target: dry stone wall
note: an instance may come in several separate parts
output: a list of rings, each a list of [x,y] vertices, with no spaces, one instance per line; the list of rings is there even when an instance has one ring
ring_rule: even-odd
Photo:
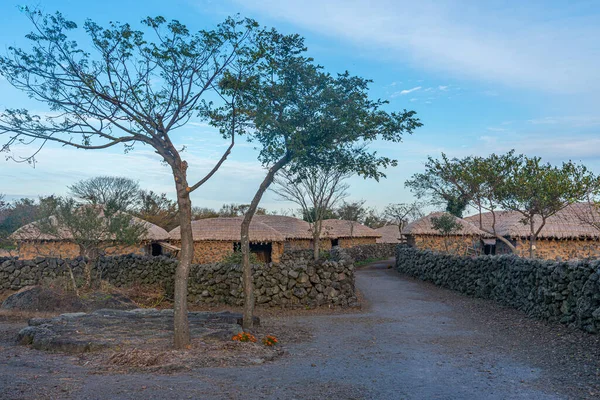
[[[344,307],[359,305],[355,294],[354,265],[353,260],[343,251],[337,249],[332,251],[328,259],[313,261],[312,250],[283,253],[279,263],[253,265],[256,301],[260,305],[282,307],[333,305]],[[172,294],[174,274],[178,261],[167,257],[153,257],[133,255],[100,258],[96,270],[105,279],[117,286],[125,286],[133,284],[161,284]],[[198,303],[222,303],[236,305],[243,304],[242,272],[240,265],[216,264],[196,264],[192,266],[189,281],[189,300]],[[68,275],[70,267],[76,276],[82,276],[83,259],[68,260],[39,258],[32,260],[7,259],[0,259],[0,290],[17,290],[25,286],[38,284],[46,280]]]
[[[345,249],[345,251],[354,261],[358,262],[370,260],[378,260],[390,258],[395,256],[396,252],[397,243],[378,243],[372,244],[360,245]]]
[[[472,296],[491,299],[508,306],[521,310],[533,317],[571,325],[591,333],[598,333],[600,329],[600,260],[587,260],[558,262],[536,259],[525,259],[513,255],[466,257],[454,256],[398,246],[396,258],[396,267],[399,272]]]

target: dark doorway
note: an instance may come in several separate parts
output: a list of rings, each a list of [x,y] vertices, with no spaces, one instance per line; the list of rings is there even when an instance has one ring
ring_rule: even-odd
[[[483,246],[483,251],[485,255],[495,255],[496,253],[496,241],[492,239],[493,240],[488,239],[484,239],[482,242]]]
[[[339,240],[337,239],[332,239],[331,241],[331,245],[332,247],[339,246]]]
[[[161,245],[157,243],[152,243],[151,246],[151,255],[154,256],[159,256],[163,255],[163,249]]]
[[[250,243],[250,252],[256,255],[258,261],[262,263],[271,263],[271,254],[272,248],[271,243],[266,243],[254,244]]]

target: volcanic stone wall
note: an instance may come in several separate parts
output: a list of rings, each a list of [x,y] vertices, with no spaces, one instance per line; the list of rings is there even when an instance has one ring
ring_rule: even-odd
[[[358,305],[355,290],[353,261],[344,251],[338,250],[332,251],[328,258],[317,261],[312,260],[312,250],[283,253],[279,263],[259,264],[253,266],[254,271],[255,293],[257,304],[284,307],[307,306],[312,307],[328,304],[345,307]],[[154,257],[135,255],[104,257],[99,260],[96,271],[104,279],[117,286],[127,286],[133,284],[159,284],[164,286],[168,293],[172,293],[174,282],[174,273],[179,261],[166,257]],[[221,263],[193,265],[190,271],[188,300],[198,303],[223,303],[235,305],[243,304],[242,272],[240,266]],[[82,277],[83,260],[79,258],[70,260],[39,258],[32,260],[19,260],[11,258],[0,259],[0,290],[17,290],[23,287],[42,283],[46,280],[69,275],[70,268],[76,277]]]
[[[396,243],[377,243],[375,244],[371,244],[359,245],[349,248],[344,249],[345,251],[354,261],[359,262],[369,260],[379,260],[394,257],[396,253],[396,247],[399,245]]]
[[[398,246],[396,258],[396,268],[400,272],[437,285],[464,293],[471,296],[492,299],[502,304],[521,310],[533,317],[571,325],[591,333],[598,333],[600,329],[600,260],[586,260],[563,262],[521,258],[513,255],[466,257],[454,256]]]

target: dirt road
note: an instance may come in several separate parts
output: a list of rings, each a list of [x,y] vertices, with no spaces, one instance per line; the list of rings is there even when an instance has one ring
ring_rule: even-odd
[[[147,374],[110,375],[93,373],[87,368],[74,365],[71,358],[16,348],[5,342],[0,353],[0,395],[4,398],[149,399],[401,399],[555,399],[600,397],[599,358],[600,345],[596,337],[528,319],[518,312],[500,307],[489,301],[467,298],[458,294],[401,276],[385,263],[375,263],[357,272],[357,285],[368,302],[367,310],[363,313],[289,318],[289,323],[309,327],[314,333],[314,340],[288,346],[288,354],[275,362],[251,367],[199,369],[185,374],[163,375]]]

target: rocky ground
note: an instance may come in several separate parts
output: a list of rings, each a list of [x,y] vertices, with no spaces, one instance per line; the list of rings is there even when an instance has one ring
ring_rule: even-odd
[[[268,332],[281,337],[283,354],[261,362],[218,366],[194,362],[210,351],[201,350],[178,354],[161,352],[169,349],[159,347],[158,360],[170,357],[184,361],[185,368],[153,369],[143,363],[152,363],[149,353],[123,352],[112,365],[104,352],[76,356],[53,354],[14,344],[14,339],[23,324],[12,321],[0,322],[0,385],[4,398],[143,399],[189,398],[228,399],[320,399],[324,398],[369,399],[590,399],[600,397],[600,341],[598,336],[530,319],[521,313],[485,300],[469,298],[422,282],[403,277],[383,263],[376,263],[357,273],[357,283],[368,303],[365,311],[335,314],[294,311],[291,315],[262,314],[259,336]],[[222,341],[223,348],[213,350],[222,353],[232,350]]]

